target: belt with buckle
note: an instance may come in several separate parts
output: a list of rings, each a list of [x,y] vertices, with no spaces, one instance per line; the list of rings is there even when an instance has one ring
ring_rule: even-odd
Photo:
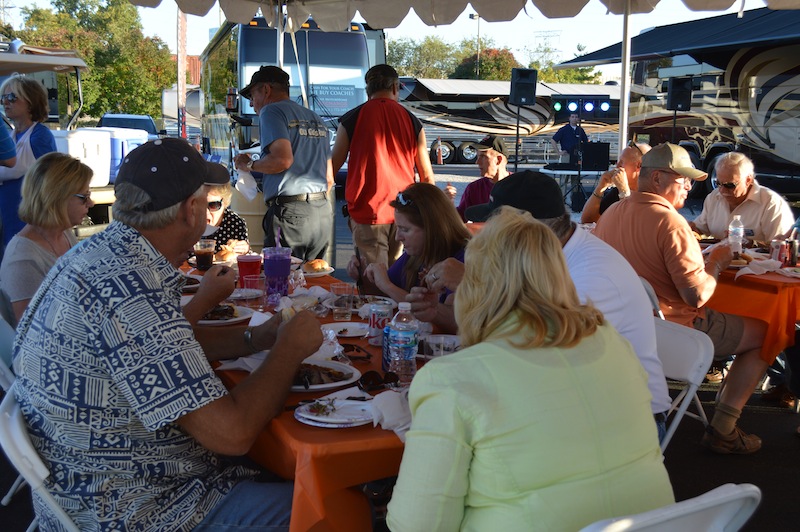
[[[293,202],[312,201],[324,199],[327,199],[327,193],[323,190],[322,192],[306,193],[295,195],[290,195],[276,196],[268,200],[267,203],[270,204],[274,202],[280,205]]]

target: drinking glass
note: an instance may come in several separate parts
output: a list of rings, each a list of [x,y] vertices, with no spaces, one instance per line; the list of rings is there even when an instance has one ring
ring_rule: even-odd
[[[194,245],[195,258],[198,271],[199,270],[205,271],[211,268],[213,264],[214,254],[216,243],[216,239],[201,239]]]
[[[285,247],[273,247],[271,248],[264,248],[263,252],[264,260],[264,273],[266,277],[268,295],[277,294],[280,296],[288,296],[288,280],[290,272],[291,262],[291,248]]]
[[[333,319],[336,321],[347,321],[351,320],[352,312],[354,289],[354,285],[349,283],[335,283],[331,285],[331,292],[334,296],[333,305]]]
[[[264,274],[246,275],[244,278],[244,287],[248,296],[244,303],[251,309],[263,312],[268,309],[266,282],[266,278]]]
[[[239,287],[244,287],[244,281],[246,276],[253,275],[257,275],[261,273],[261,255],[237,255],[238,279],[238,283]]]

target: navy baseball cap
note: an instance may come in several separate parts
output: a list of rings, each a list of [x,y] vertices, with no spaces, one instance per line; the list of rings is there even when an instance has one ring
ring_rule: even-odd
[[[496,183],[490,192],[490,201],[485,204],[476,205],[466,208],[465,215],[467,219],[474,222],[485,222],[495,210],[502,206],[506,205],[530,212],[536,219],[543,219],[556,218],[565,214],[566,210],[560,186],[552,177],[539,172],[527,170],[510,175]]]
[[[141,189],[150,196],[151,201],[140,210],[144,212],[158,211],[184,201],[204,185],[219,185],[228,183],[230,179],[228,171],[223,165],[206,161],[200,153],[183,138],[164,138],[148,142],[134,149],[124,158],[114,184],[129,183]]]

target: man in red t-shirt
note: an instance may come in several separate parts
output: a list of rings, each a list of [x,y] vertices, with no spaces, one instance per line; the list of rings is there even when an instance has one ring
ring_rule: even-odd
[[[415,166],[421,182],[434,183],[434,175],[428,155],[426,138],[420,121],[399,103],[399,78],[395,69],[382,63],[371,68],[365,76],[368,101],[342,116],[332,154],[334,175],[348,158],[348,170],[345,192],[354,246],[360,255],[359,268],[364,269],[368,263],[379,262],[389,266],[401,255],[402,247],[395,239],[394,210],[389,204],[397,194],[415,181]]]

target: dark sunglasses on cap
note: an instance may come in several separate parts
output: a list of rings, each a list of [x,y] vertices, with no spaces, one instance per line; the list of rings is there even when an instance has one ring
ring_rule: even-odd
[[[208,202],[208,207],[207,207],[210,212],[216,212],[220,210],[222,208],[223,204],[222,200],[217,200],[219,201],[212,201]]]
[[[397,202],[404,207],[413,204],[413,200],[404,196],[403,192],[401,192],[397,194],[396,199]]]
[[[639,153],[640,155],[644,155],[643,154],[640,147],[638,146],[634,140],[630,140],[627,146],[636,149]]]
[[[11,93],[1,95],[0,98],[0,103],[4,104],[7,103],[12,103],[16,102],[19,98],[18,97],[15,93],[11,92]]]
[[[731,190],[735,189],[738,186],[739,182],[729,182],[725,183],[719,182],[715,177],[714,182],[714,186],[717,187],[722,187]]]

